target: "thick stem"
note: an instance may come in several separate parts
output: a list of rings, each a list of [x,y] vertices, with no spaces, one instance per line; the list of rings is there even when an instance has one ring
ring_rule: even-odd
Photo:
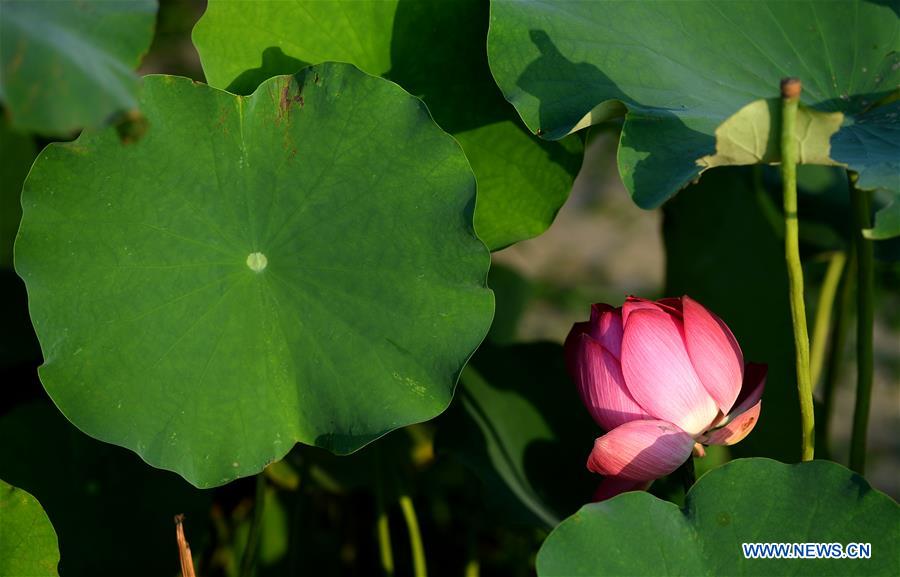
[[[408,530],[415,577],[427,577],[427,570],[423,545],[418,522],[414,506],[410,497],[404,494],[400,497],[399,501]]]
[[[803,273],[799,250],[799,227],[797,211],[797,179],[796,168],[799,154],[795,129],[801,86],[798,79],[789,78],[782,80],[781,165],[782,169],[784,214],[785,222],[785,252],[789,281],[790,300],[796,356],[796,370],[801,413],[802,439],[801,453],[803,462],[812,460],[814,455],[814,410],[810,372],[810,351],[804,300]]]
[[[253,573],[262,525],[262,519],[264,508],[266,482],[264,473],[259,473],[256,477],[256,486],[254,508],[246,545],[243,554],[239,576],[241,577],[250,577]]]
[[[850,453],[850,468],[862,475],[865,469],[867,431],[873,380],[874,273],[873,243],[863,235],[863,230],[871,228],[870,211],[871,193],[856,188],[857,174],[850,173],[851,195],[855,225],[855,240],[857,252],[857,388]]]
[[[823,369],[825,356],[835,299],[846,261],[846,254],[841,251],[836,251],[831,255],[826,273],[821,286],[815,318],[811,342],[810,365],[811,381],[814,387],[818,382]]]

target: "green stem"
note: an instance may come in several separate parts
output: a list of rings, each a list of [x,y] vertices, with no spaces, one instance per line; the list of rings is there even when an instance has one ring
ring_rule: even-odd
[[[427,577],[427,571],[424,550],[417,518],[414,506],[410,497],[404,494],[400,497],[399,501],[408,530],[411,550],[412,552],[414,573],[415,577]]]
[[[837,251],[832,253],[826,273],[821,286],[812,335],[810,358],[810,366],[811,382],[813,386],[817,384],[821,375],[824,364],[825,354],[836,294],[842,277],[842,273],[847,259],[845,252]]]
[[[853,280],[856,267],[855,249],[852,245],[849,249],[850,255],[843,274],[840,299],[836,312],[830,340],[830,350],[821,389],[822,407],[820,424],[817,428],[817,445],[823,458],[830,458],[830,430],[834,404],[834,394],[841,367],[841,362],[845,345],[847,331],[853,299]]]
[[[865,469],[867,431],[873,379],[874,274],[873,243],[863,235],[863,230],[871,227],[870,214],[871,192],[856,189],[857,174],[850,172],[851,194],[855,225],[855,240],[857,251],[857,387],[850,454],[850,468],[862,475]]]
[[[266,482],[264,473],[256,474],[256,486],[254,508],[246,545],[243,554],[239,576],[241,577],[250,577],[254,571],[256,556],[261,530],[265,496]]]
[[[798,390],[801,410],[802,440],[801,452],[803,461],[812,460],[814,455],[814,410],[810,372],[810,351],[804,300],[803,273],[799,250],[799,231],[797,195],[797,176],[796,169],[799,153],[795,127],[801,87],[798,79],[789,78],[782,81],[781,165],[782,169],[784,214],[785,222],[785,252],[789,281],[791,311],[796,354],[796,366]]]
[[[388,513],[385,504],[385,500],[384,475],[381,462],[380,450],[376,464],[376,497],[377,515],[376,526],[380,555],[380,561],[383,572],[386,577],[393,577],[394,573],[394,562],[392,548]]]

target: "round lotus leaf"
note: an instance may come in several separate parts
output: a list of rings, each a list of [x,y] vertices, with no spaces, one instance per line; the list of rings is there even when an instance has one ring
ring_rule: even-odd
[[[587,505],[560,525],[548,536],[537,557],[537,573],[542,577],[570,577],[603,575],[712,577],[720,575],[757,577],[763,575],[833,577],[897,575],[900,567],[897,544],[900,539],[900,508],[890,497],[871,488],[866,480],[840,465],[825,460],[789,465],[762,458],[735,460],[702,476],[687,494],[684,509],[643,492],[626,493],[604,502]],[[869,558],[745,558],[743,544],[774,543],[801,544],[801,550],[837,556],[843,552],[832,545],[868,544]],[[863,550],[845,550],[848,555],[863,554]]]
[[[344,64],[325,64],[264,82],[252,96],[237,96],[180,77],[152,76],[144,79],[140,105],[150,124],[147,134],[136,144],[120,145],[114,129],[86,133],[70,144],[51,144],[38,158],[23,190],[23,221],[16,247],[16,268],[28,287],[31,313],[46,361],[39,371],[44,386],[63,413],[88,435],[130,448],[155,466],[174,470],[199,487],[214,486],[259,471],[300,441],[348,454],[393,429],[436,416],[448,406],[460,371],[489,328],[494,298],[485,285],[490,254],[472,231],[475,179],[458,144],[434,124],[422,102],[394,84]]]

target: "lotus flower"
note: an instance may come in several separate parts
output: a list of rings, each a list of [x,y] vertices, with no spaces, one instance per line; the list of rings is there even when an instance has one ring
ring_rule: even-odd
[[[731,331],[722,320],[688,296],[651,301],[630,296],[620,309],[604,304],[592,305],[590,322],[575,323],[566,340],[567,366],[585,404],[594,419],[607,433],[597,438],[587,464],[589,470],[606,476],[594,497],[599,501],[625,491],[646,489],[652,481],[673,472],[695,452],[702,457],[704,444],[730,445],[739,442],[750,432],[758,419],[767,369],[765,365],[749,363],[745,366],[741,350]]]

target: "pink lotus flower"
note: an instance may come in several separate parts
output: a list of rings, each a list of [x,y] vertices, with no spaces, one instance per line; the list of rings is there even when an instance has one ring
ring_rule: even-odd
[[[689,296],[651,301],[630,296],[620,309],[604,304],[592,305],[590,322],[575,323],[565,343],[568,369],[592,418],[608,433],[596,439],[587,464],[589,470],[606,476],[594,498],[600,501],[625,491],[646,489],[653,480],[673,472],[695,452],[702,457],[704,444],[730,445],[739,442],[751,431],[759,416],[767,369],[765,365],[744,362],[740,346],[724,322]]]

